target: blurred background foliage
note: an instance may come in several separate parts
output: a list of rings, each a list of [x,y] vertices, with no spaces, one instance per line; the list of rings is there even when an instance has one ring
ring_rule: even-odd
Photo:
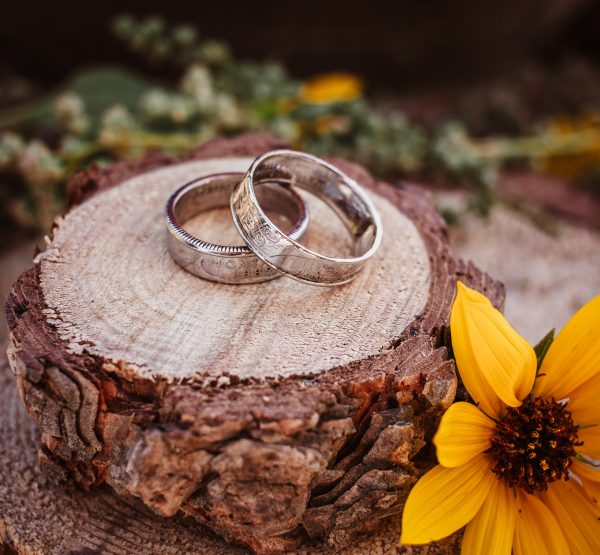
[[[90,163],[106,164],[115,160],[140,156],[155,149],[178,155],[209,139],[249,131],[267,131],[287,140],[292,147],[321,155],[340,155],[363,164],[380,177],[419,179],[438,184],[459,184],[472,189],[471,208],[484,216],[492,204],[499,173],[506,168],[529,167],[596,190],[600,181],[600,116],[598,111],[578,109],[567,115],[534,117],[520,91],[535,88],[535,68],[525,68],[520,85],[499,86],[481,95],[467,96],[442,118],[415,117],[409,106],[399,105],[394,99],[380,98],[373,102],[365,93],[363,80],[354,74],[330,73],[301,81],[293,78],[282,65],[274,62],[248,62],[235,59],[226,43],[202,37],[194,25],[169,26],[162,17],[135,18],[123,14],[112,23],[112,33],[148,65],[167,68],[172,80],[151,78],[114,65],[81,70],[50,95],[0,110],[0,205],[4,221],[31,231],[47,230],[53,218],[64,209],[66,180]],[[573,78],[559,72],[552,83],[586,82],[585,66]],[[451,221],[456,215],[445,213]]]

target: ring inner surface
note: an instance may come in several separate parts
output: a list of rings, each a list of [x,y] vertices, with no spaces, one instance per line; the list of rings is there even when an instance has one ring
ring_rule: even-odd
[[[269,179],[281,183],[285,183],[302,188],[322,199],[336,214],[343,222],[353,238],[355,256],[360,256],[368,251],[375,242],[377,227],[372,214],[370,205],[348,184],[344,175],[335,171],[327,166],[316,164],[314,160],[285,154],[275,154],[262,160],[255,170],[253,183],[257,184]]]
[[[185,223],[202,213],[216,209],[229,207],[231,193],[235,187],[245,175],[241,173],[232,175],[211,176],[192,182],[181,193],[175,202],[173,212],[177,225],[183,227]],[[256,193],[257,198],[264,210],[282,217],[289,223],[289,236],[297,240],[303,233],[306,222],[306,208],[301,198],[285,184],[280,184],[274,179],[265,179],[257,183]]]

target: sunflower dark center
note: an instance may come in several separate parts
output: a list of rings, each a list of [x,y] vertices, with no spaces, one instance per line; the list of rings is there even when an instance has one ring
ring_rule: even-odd
[[[491,446],[486,452],[492,456],[494,463],[492,470],[497,476],[507,481],[510,486],[522,488],[529,493],[546,490],[549,483],[562,478],[568,479],[568,470],[575,455],[575,447],[583,444],[578,439],[578,428],[573,422],[571,414],[564,405],[553,400],[547,400],[535,397],[524,400],[521,406],[509,409],[505,416],[498,422],[491,440]]]

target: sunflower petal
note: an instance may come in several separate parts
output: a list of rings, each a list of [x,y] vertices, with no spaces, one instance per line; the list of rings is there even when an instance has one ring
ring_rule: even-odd
[[[452,308],[450,322],[453,349],[459,373],[468,392],[487,414],[498,417],[502,415],[502,402],[512,407],[519,406],[523,398],[529,394],[535,378],[537,363],[533,348],[510,326],[502,314],[494,308],[485,296],[457,282],[457,295]]]
[[[577,459],[573,459],[573,462],[570,468],[571,471],[575,473],[578,477],[596,482],[600,482],[600,467],[595,467],[582,461]]]
[[[573,480],[558,480],[549,484],[548,490],[540,496],[542,500],[548,507],[558,521],[572,553],[577,554],[593,554],[600,553],[600,525],[598,508],[594,506],[586,496],[581,486]]]
[[[462,544],[461,555],[478,555],[482,553],[493,555],[510,555],[512,547],[517,510],[514,492],[506,486],[504,482],[496,480],[489,494],[486,498],[481,508],[472,521],[467,525]]]
[[[581,441],[583,441],[583,445],[576,448],[577,451],[591,458],[600,460],[600,425],[596,425],[581,429],[578,432],[578,436]]]
[[[543,362],[536,385],[536,394],[543,397],[553,397],[557,399],[569,397],[571,392],[600,372],[600,295],[590,301],[574,315],[561,331],[550,347]]]
[[[600,467],[596,468],[577,459],[574,459],[570,469],[583,483],[583,488],[586,494],[591,500],[595,504],[600,506]]]
[[[449,469],[438,465],[422,477],[412,489],[407,500],[403,513],[401,542],[408,544],[425,544],[448,536],[472,520],[481,507],[497,478],[491,471],[489,461],[481,454],[464,465]]]
[[[538,498],[520,491],[517,500],[517,514],[513,547],[514,555],[569,555],[569,547],[558,523],[549,509]]]
[[[584,490],[589,499],[593,503],[600,509],[600,482],[596,482],[588,480],[583,479],[583,484]]]
[[[442,417],[438,430],[433,441],[437,450],[437,457],[440,464],[446,467],[456,467],[464,464],[487,449],[490,445],[490,438],[495,426],[494,422],[480,411],[474,404],[463,402],[459,402],[450,406]]]
[[[569,394],[569,401],[567,407],[571,412],[575,423],[581,426],[585,426],[595,424],[600,425],[600,404],[598,401],[600,398],[600,372],[593,377],[585,382]]]

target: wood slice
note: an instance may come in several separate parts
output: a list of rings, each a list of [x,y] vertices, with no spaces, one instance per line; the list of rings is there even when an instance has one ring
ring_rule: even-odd
[[[448,355],[446,326],[457,278],[486,294],[500,308],[504,288],[471,265],[454,261],[449,253],[445,227],[425,190],[406,184],[395,187],[374,180],[365,170],[342,160],[333,161],[365,187],[382,215],[384,238],[380,250],[362,274],[350,284],[334,288],[315,288],[284,278],[258,285],[232,286],[205,282],[186,273],[171,260],[165,248],[163,202],[175,188],[199,175],[223,171],[244,171],[256,154],[281,145],[270,137],[251,135],[205,144],[182,160],[156,155],[102,169],[94,167],[76,177],[70,185],[71,212],[57,222],[49,246],[15,284],[7,303],[10,337],[9,358],[26,408],[39,424],[41,436],[40,460],[56,478],[73,480],[86,488],[106,483],[123,496],[135,497],[160,516],[187,514],[227,539],[263,553],[279,553],[309,542],[324,542],[339,549],[357,534],[376,529],[382,518],[399,514],[411,485],[432,463],[430,441],[441,413],[454,399],[457,384],[453,364]],[[348,247],[345,232],[324,204],[304,194],[312,216],[308,246],[332,254]],[[227,209],[204,214],[189,226],[204,238],[221,241],[236,238]]]

